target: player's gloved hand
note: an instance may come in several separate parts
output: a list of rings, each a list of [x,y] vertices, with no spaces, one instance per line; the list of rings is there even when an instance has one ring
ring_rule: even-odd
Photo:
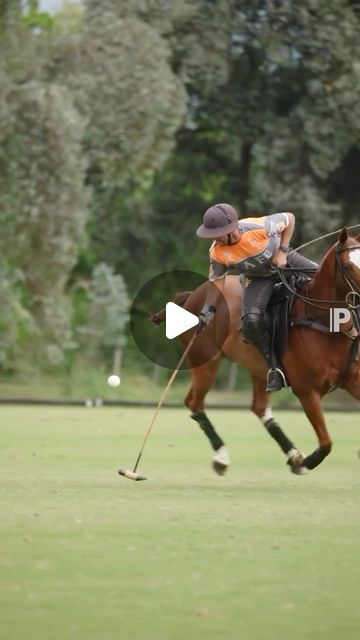
[[[199,315],[199,324],[197,330],[198,333],[202,331],[213,319],[215,314],[216,309],[214,305],[209,304],[205,304],[202,309]]]

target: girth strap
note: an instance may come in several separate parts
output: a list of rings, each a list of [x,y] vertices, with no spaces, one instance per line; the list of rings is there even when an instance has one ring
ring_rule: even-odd
[[[351,366],[352,362],[358,360],[358,353],[360,340],[360,336],[358,334],[355,339],[353,339],[346,367],[341,371],[335,385],[326,393],[330,393],[339,387],[345,379],[348,373]]]
[[[309,318],[305,317],[301,317],[294,319],[290,320],[290,327],[301,326],[307,327],[325,333],[330,333],[329,327],[325,325],[318,322],[314,321]]]
[[[294,319],[290,320],[290,327],[302,326],[316,330],[325,333],[331,333],[329,327],[319,322],[314,321],[309,318],[305,317],[301,317]],[[341,330],[339,333],[349,338],[350,340],[355,341],[359,334],[358,330],[353,326],[350,331]]]
[[[339,387],[345,379],[353,362],[359,360],[358,354],[360,342],[360,333],[353,327],[356,332],[353,336],[350,332],[341,331],[342,334],[349,338],[352,342],[347,362],[344,368],[340,372],[336,383],[331,387],[327,393],[330,393]],[[329,327],[318,322],[316,322],[306,317],[300,317],[290,321],[290,327],[299,326],[307,327],[325,333],[330,333]]]

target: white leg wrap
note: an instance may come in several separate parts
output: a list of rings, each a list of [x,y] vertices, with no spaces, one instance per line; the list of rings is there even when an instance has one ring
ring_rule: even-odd
[[[266,423],[268,420],[273,418],[272,408],[271,407],[267,407],[264,414],[261,419],[263,423]]]
[[[213,457],[213,461],[225,466],[229,466],[231,462],[228,452],[225,446],[220,447],[217,451],[216,451]]]
[[[289,460],[290,459],[296,455],[296,456],[300,453],[297,449],[293,448],[287,452],[287,456]]]
[[[293,472],[297,475],[305,475],[308,473],[308,469],[306,468],[307,467],[301,466],[295,462],[295,466],[293,470]],[[300,455],[304,458],[305,456],[303,453],[298,450],[294,448],[293,448],[288,451],[287,456],[290,461],[293,457],[295,458]]]

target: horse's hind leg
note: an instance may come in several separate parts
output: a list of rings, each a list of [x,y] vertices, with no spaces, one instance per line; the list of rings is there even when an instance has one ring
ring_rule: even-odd
[[[265,379],[253,376],[252,375],[253,396],[251,409],[256,416],[260,418],[270,436],[275,440],[288,459],[288,463],[292,472],[298,475],[302,475],[305,471],[302,465],[303,459],[303,455],[289,439],[278,424],[273,417],[271,407],[270,394],[266,392],[266,384]]]
[[[223,475],[230,464],[230,459],[223,440],[218,434],[204,411],[204,400],[215,379],[221,358],[221,354],[219,353],[207,363],[192,369],[192,382],[191,387],[185,399],[185,404],[192,412],[191,418],[197,422],[207,437],[215,453],[212,460],[212,465],[214,469],[219,475]]]
[[[317,435],[319,443],[319,447],[304,459],[303,465],[309,469],[313,469],[321,463],[326,456],[330,453],[332,446],[332,442],[329,434],[326,425],[321,404],[321,396],[316,390],[308,390],[308,392],[304,394],[297,394],[306,414],[314,429]]]

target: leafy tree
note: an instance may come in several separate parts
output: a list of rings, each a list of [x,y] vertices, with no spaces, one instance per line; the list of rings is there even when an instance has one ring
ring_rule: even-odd
[[[3,256],[22,270],[30,298],[28,304],[38,327],[42,332],[47,354],[58,363],[62,358],[64,349],[72,346],[69,327],[70,317],[69,303],[65,290],[69,275],[77,259],[80,245],[83,241],[85,224],[87,219],[87,197],[84,187],[85,165],[81,147],[82,121],[73,107],[68,91],[58,86],[32,81],[22,84],[15,84],[7,80],[0,111],[0,217],[3,231],[0,243]]]
[[[268,205],[269,201],[294,203],[310,234],[326,229],[329,224],[336,226],[349,218],[349,208],[345,192],[335,187],[336,175],[344,175],[342,167],[356,160],[360,142],[359,107],[359,67],[358,40],[359,20],[351,5],[342,0],[330,5],[323,1],[308,0],[300,5],[270,2],[258,23],[258,36],[267,54],[263,64],[268,86],[272,85],[273,99],[269,101],[270,111],[264,114],[264,127],[253,148],[254,165],[251,201]],[[359,204],[360,193],[355,194],[355,204]]]
[[[103,262],[94,267],[91,280],[86,289],[87,304],[83,305],[83,324],[77,328],[81,342],[81,358],[88,357],[94,364],[99,362],[101,353],[112,351],[121,350],[126,342],[126,329],[129,317],[128,315],[129,301],[126,287],[123,277],[119,274],[114,274],[113,269]]]
[[[38,331],[34,323],[30,313],[26,310],[22,296],[22,285],[23,276],[19,269],[13,269],[2,260],[0,264],[0,303],[1,307],[0,330],[0,370],[12,371],[15,367],[15,363],[19,364],[23,360],[22,353],[22,349],[30,340],[37,337]]]
[[[177,0],[177,2],[164,2],[164,0],[128,0],[122,3],[115,0],[105,0],[102,4],[102,10],[109,9],[118,16],[122,18],[136,17],[145,23],[149,25],[169,43],[171,52],[171,64],[173,69],[186,86],[199,84],[202,91],[224,84],[228,77],[228,64],[230,57],[231,27],[236,3],[232,0],[227,0],[222,2],[210,0]],[[86,4],[92,11],[98,9],[97,0],[86,0]]]
[[[154,171],[163,165],[174,145],[174,135],[181,123],[185,113],[186,95],[182,85],[168,64],[170,52],[166,43],[155,30],[135,17],[119,18],[105,7],[97,5],[86,13],[83,32],[71,40],[60,38],[55,49],[54,75],[69,87],[79,111],[87,120],[84,141],[84,150],[89,162],[88,180],[97,187],[123,185],[130,179],[148,182]]]
[[[165,172],[159,174],[153,192],[154,218],[148,223],[159,229],[158,237],[153,237],[154,245],[167,246],[167,255],[175,256],[176,261],[194,263],[193,241],[189,237],[206,207],[214,201],[229,200],[238,206],[241,215],[284,209],[294,210],[298,217],[297,240],[301,241],[345,222],[353,222],[360,205],[359,168],[359,63],[358,40],[359,16],[354,9],[354,3],[338,0],[330,6],[327,2],[309,0],[296,6],[293,2],[257,1],[227,2],[228,19],[223,21],[222,27],[229,36],[224,39],[230,46],[222,62],[229,64],[228,81],[219,85],[219,75],[211,82],[201,82],[198,75],[188,75],[187,89],[190,96],[190,108],[186,126],[178,136],[178,147]],[[195,11],[188,25],[194,39],[197,32]],[[205,63],[200,52],[193,65],[201,69]],[[156,255],[161,255],[164,264],[164,253],[160,249]],[[209,20],[207,33],[212,33]],[[171,180],[176,192],[171,193]]]
[[[66,285],[84,239],[87,208],[86,184],[93,186],[95,205],[111,199],[111,193],[131,179],[138,190],[149,184],[151,174],[163,164],[174,144],[174,133],[182,121],[186,104],[186,95],[182,84],[169,65],[169,47],[156,31],[135,16],[117,17],[111,12],[89,9],[85,20],[67,27],[62,17],[57,26],[38,10],[38,2],[31,1],[26,14],[21,17],[21,4],[2,3],[0,16],[8,37],[2,42],[3,64],[0,70],[3,90],[0,100],[0,184],[0,215],[3,225],[3,250],[7,261],[18,264],[23,271],[27,302],[42,336],[44,350],[52,362],[61,363],[66,349],[74,347],[70,329],[70,300],[67,294]]]
[[[38,0],[27,0],[27,5],[26,10],[23,16],[23,21],[26,26],[32,29],[40,29],[49,30],[54,27],[54,18],[48,13],[44,11],[39,11],[39,4]]]
[[[193,235],[205,209],[215,201],[231,201],[242,215],[292,208],[298,216],[297,240],[302,241],[334,226],[357,221],[360,202],[360,114],[359,85],[360,63],[358,46],[359,16],[358,3],[345,0],[305,0],[300,4],[289,0],[180,0],[174,4],[162,0],[86,1],[84,14],[68,21],[55,18],[52,30],[39,23],[28,28],[20,18],[21,3],[0,1],[0,84],[0,214],[3,232],[0,242],[8,269],[19,263],[26,277],[20,286],[31,293],[26,300],[56,359],[58,344],[71,343],[66,282],[73,268],[88,275],[97,263],[106,262],[122,273],[131,291],[160,270],[173,267],[207,272],[207,246]],[[85,183],[91,190],[91,217],[87,225],[89,241],[84,243],[87,201]],[[59,308],[66,311],[63,320],[55,310]],[[55,286],[46,285],[46,271]]]
[[[63,2],[56,14],[54,21],[53,27],[57,32],[65,34],[75,34],[81,31],[83,25],[85,10],[84,5],[74,0],[63,0]]]
[[[147,223],[151,210],[146,203],[154,173],[160,171],[173,150],[176,140],[174,134],[184,120],[187,96],[182,82],[171,67],[171,51],[168,43],[152,25],[145,23],[140,15],[130,9],[127,3],[106,2],[99,7],[98,3],[88,2],[83,30],[71,40],[60,38],[55,42],[51,78],[60,78],[67,85],[74,96],[77,107],[86,119],[84,151],[89,161],[87,182],[93,186],[92,214],[89,226],[90,250],[84,248],[78,267],[80,272],[98,261],[108,261],[125,275],[131,287],[139,276],[133,265],[144,261],[151,234]]]
[[[21,0],[0,0],[0,33],[4,34],[4,33],[12,30],[16,26],[19,19],[21,15],[22,9],[22,5]]]

